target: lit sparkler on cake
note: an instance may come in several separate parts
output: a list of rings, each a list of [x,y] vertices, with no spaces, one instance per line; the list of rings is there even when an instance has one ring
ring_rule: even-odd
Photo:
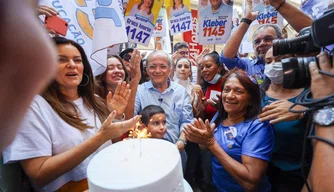
[[[149,138],[151,137],[151,133],[149,132],[148,131],[146,127],[143,123],[139,122],[138,122],[134,128],[134,129],[129,132],[129,138]]]

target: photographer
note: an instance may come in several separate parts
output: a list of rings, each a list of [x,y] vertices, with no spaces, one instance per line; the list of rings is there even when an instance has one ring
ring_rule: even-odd
[[[265,78],[263,73],[264,67],[264,57],[267,51],[272,45],[272,41],[275,39],[280,39],[282,35],[281,30],[277,25],[269,24],[263,25],[256,30],[253,35],[253,48],[257,59],[252,60],[247,58],[240,59],[237,55],[238,50],[242,40],[246,33],[250,25],[253,21],[257,19],[259,12],[253,12],[251,5],[247,5],[245,16],[241,20],[240,24],[238,28],[231,36],[227,42],[222,52],[220,59],[221,63],[223,63],[230,69],[235,67],[243,69],[250,75],[255,76],[259,84],[261,84]],[[284,0],[270,0],[270,5],[274,7],[289,23],[294,29],[298,31],[305,27],[310,26],[312,21],[310,17],[309,17],[300,10],[295,7]],[[247,0],[247,4],[251,4],[251,1]]]
[[[333,180],[334,176],[334,166],[333,162],[334,152],[334,147],[322,141],[315,139],[313,142],[314,150],[313,159],[310,172],[308,179],[308,183],[313,191],[321,191],[321,192],[334,190]],[[334,78],[323,74],[319,73],[319,70],[322,70],[329,73],[334,74],[334,66],[333,68],[334,58],[332,61],[332,65],[328,58],[327,54],[323,52],[318,56],[319,62],[319,69],[314,61],[309,64],[309,68],[311,76],[311,86],[310,88],[314,99],[319,99],[328,96],[332,95],[334,92]],[[327,139],[332,142],[334,141],[334,121],[329,122],[331,126],[322,126],[316,123],[315,134],[316,136],[322,138]],[[333,120],[333,116],[326,114],[325,119],[329,118]],[[306,187],[305,185],[302,191],[307,191]],[[333,109],[331,106],[328,110]]]

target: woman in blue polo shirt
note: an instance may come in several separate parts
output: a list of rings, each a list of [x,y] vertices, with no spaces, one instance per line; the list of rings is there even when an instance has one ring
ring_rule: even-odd
[[[234,69],[228,73],[223,77],[222,90],[222,102],[219,111],[211,121],[215,123],[210,125],[208,119],[204,122],[200,119],[195,119],[193,123],[185,126],[184,132],[188,140],[195,142],[209,149],[213,153],[212,164],[212,173],[213,181],[218,190],[222,192],[227,191],[239,192],[240,191],[270,191],[271,186],[265,174],[274,144],[274,134],[272,128],[268,122],[261,122],[256,118],[261,109],[260,95],[260,91],[255,79],[249,76],[243,71],[239,69]]]

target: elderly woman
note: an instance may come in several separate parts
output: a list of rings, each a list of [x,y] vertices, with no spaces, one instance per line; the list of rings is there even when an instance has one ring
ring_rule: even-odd
[[[193,124],[186,125],[184,130],[185,136],[190,140],[204,146],[210,150],[213,155],[212,162],[213,182],[219,191],[231,191],[235,192],[242,191],[270,191],[270,184],[268,180],[265,176],[266,171],[273,147],[274,141],[274,133],[269,123],[261,122],[256,118],[261,109],[260,91],[255,79],[251,78],[242,70],[232,70],[223,77],[222,86],[222,97],[220,109],[213,119],[211,126],[208,120],[204,121],[195,119]]]
[[[53,81],[42,94],[35,97],[28,111],[16,137],[12,143],[3,153],[5,163],[19,162],[27,175],[30,179],[36,191],[82,191],[88,188],[86,177],[86,171],[88,163],[98,151],[111,144],[111,139],[119,137],[137,123],[139,116],[134,117],[130,120],[116,123],[112,122],[116,114],[115,110],[110,113],[103,99],[94,95],[94,87],[92,71],[89,63],[82,47],[75,42],[61,37],[55,37],[54,39],[57,45],[58,57],[58,69],[55,77]]]

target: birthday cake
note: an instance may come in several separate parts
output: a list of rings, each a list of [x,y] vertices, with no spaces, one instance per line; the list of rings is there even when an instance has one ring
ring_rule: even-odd
[[[116,143],[104,149],[94,156],[90,162],[87,169],[87,175],[90,192],[173,192],[178,192],[193,191],[188,189],[188,185],[183,178],[181,160],[179,152],[174,144],[160,139],[132,139]]]

